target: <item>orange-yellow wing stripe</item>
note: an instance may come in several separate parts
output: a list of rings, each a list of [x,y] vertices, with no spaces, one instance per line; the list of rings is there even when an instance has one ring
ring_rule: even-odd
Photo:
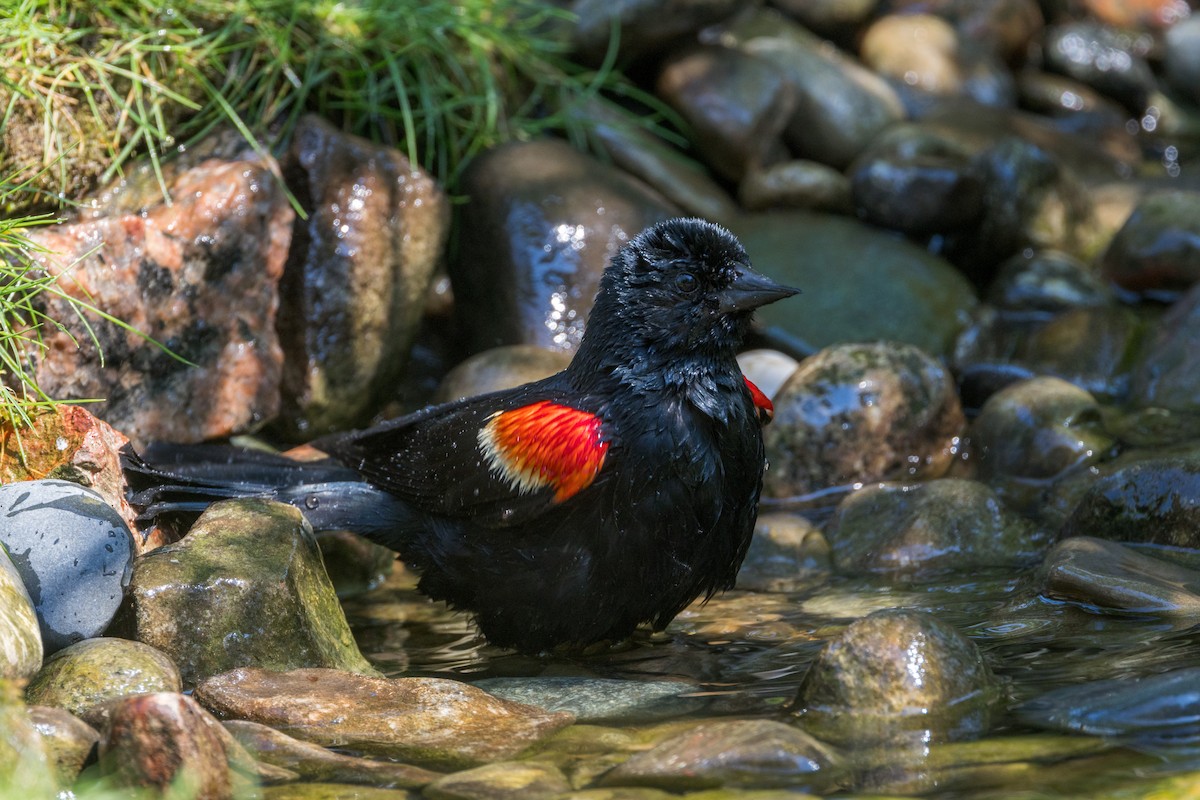
[[[553,501],[557,503],[566,500],[591,484],[602,467],[609,444],[601,438],[601,419],[593,414],[548,401],[542,401],[492,415],[478,434],[479,447],[493,472],[522,494],[549,487],[555,491]]]

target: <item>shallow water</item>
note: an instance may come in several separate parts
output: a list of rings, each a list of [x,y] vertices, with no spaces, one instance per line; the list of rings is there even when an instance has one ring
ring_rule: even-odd
[[[881,769],[877,753],[848,754],[862,769],[846,786],[863,794],[914,794],[942,798],[1138,796],[1157,790],[1164,797],[1187,796],[1182,788],[1162,782],[1192,779],[1179,773],[1200,768],[1195,744],[1182,735],[1174,742],[1108,742],[1092,737],[1036,733],[1020,724],[1002,709],[1050,690],[1095,679],[1133,678],[1200,663],[1200,628],[1184,620],[1113,614],[1041,598],[1028,588],[1027,575],[1011,570],[944,575],[900,585],[876,578],[835,578],[811,591],[787,593],[733,591],[687,609],[662,634],[641,633],[624,646],[587,656],[531,658],[492,648],[482,641],[465,619],[416,593],[414,576],[400,571],[374,592],[346,602],[348,616],[366,656],[388,674],[439,676],[471,681],[494,676],[586,676],[640,680],[684,678],[700,685],[694,695],[708,699],[701,716],[775,716],[783,719],[808,666],[824,642],[857,618],[877,609],[900,607],[930,611],[965,633],[978,645],[1002,683],[1006,698],[987,737],[976,745],[918,746],[900,756],[891,748]],[[1021,741],[1021,756],[1004,756],[1014,741]]]

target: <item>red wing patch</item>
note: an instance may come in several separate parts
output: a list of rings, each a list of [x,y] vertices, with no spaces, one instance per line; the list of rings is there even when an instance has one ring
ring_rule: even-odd
[[[774,413],[774,407],[772,401],[752,382],[747,377],[743,376],[746,385],[751,395],[753,403],[758,412],[761,423],[765,425],[773,419]]]
[[[545,488],[554,488],[553,502],[562,502],[590,485],[602,467],[609,446],[600,436],[601,419],[593,414],[548,401],[542,401],[492,415],[478,434],[479,447],[494,473],[522,494]]]

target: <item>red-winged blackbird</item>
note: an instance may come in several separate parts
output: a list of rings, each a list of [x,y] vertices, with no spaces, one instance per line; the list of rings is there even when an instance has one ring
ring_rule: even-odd
[[[771,413],[770,401],[743,376],[734,358],[755,308],[797,293],[755,272],[737,238],[717,225],[694,219],[674,219],[650,227],[620,249],[603,275],[580,348],[564,372],[520,387],[429,408],[361,432],[336,435],[313,443],[345,466],[287,464],[262,456],[190,471],[183,466],[156,471],[131,459],[131,471],[145,489],[133,497],[147,515],[198,509],[216,497],[257,494],[285,500],[303,509],[316,528],[351,529],[396,551],[421,572],[421,591],[474,614],[482,633],[495,644],[531,652],[624,639],[642,622],[661,629],[694,599],[732,586],[753,532],[764,465],[761,425]]]

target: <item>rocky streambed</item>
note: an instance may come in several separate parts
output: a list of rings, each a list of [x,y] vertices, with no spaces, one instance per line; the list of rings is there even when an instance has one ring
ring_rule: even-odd
[[[442,187],[399,154],[307,117],[287,149],[266,157],[225,133],[174,158],[160,179],[148,168],[87,198],[63,223],[36,234],[44,269],[191,363],[120,327],[93,323],[104,358],[64,306],[30,365],[51,395],[106,400],[47,412],[0,444],[0,784],[26,796],[163,796],[302,798],[762,798],[784,796],[998,798],[1190,797],[1200,791],[1196,688],[1200,658],[1200,186],[1193,176],[1200,139],[1200,26],[1186,3],[779,3],[763,8],[728,2],[623,5],[619,61],[688,123],[690,161],[602,105],[569,109],[590,119],[593,155],[556,138],[504,144],[476,158],[457,187]],[[466,618],[422,597],[392,554],[346,533],[315,533],[296,509],[256,499],[219,503],[190,527],[139,529],[117,460],[121,446],[225,440],[280,449],[419,407],[541,377],[562,368],[580,339],[600,271],[619,244],[653,222],[686,213],[722,222],[739,236],[759,270],[806,293],[765,309],[741,368],[775,403],[759,526],[736,589],[685,610],[664,632],[575,656],[519,656],[484,643]],[[574,57],[599,62],[612,25],[580,2]]]

